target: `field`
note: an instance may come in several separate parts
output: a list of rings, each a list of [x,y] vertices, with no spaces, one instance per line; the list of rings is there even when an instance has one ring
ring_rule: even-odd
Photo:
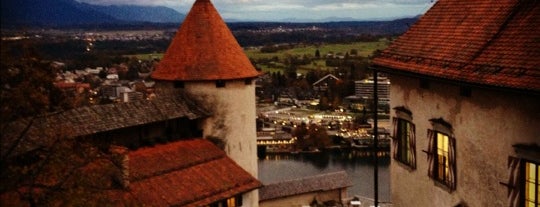
[[[337,53],[341,52],[342,53],[350,52],[353,48],[357,50],[359,56],[367,57],[367,56],[372,54],[374,50],[380,49],[384,49],[390,42],[384,38],[379,41],[375,42],[359,42],[348,44],[325,44],[317,46],[312,45],[310,46],[297,47],[292,49],[280,51],[275,53],[261,53],[259,49],[247,49],[246,52],[247,56],[255,60],[263,58],[271,58],[277,56],[280,60],[288,55],[296,55],[301,56],[305,54],[308,55],[314,56],[316,50],[319,49],[321,57],[330,52]]]
[[[341,53],[343,54],[350,53],[351,50],[356,49],[358,53],[358,56],[367,57],[372,54],[376,50],[381,50],[387,47],[390,41],[386,39],[382,39],[375,42],[357,42],[349,44],[324,44],[316,46],[315,45],[297,46],[294,48],[271,53],[264,53],[260,52],[260,48],[249,48],[245,50],[246,55],[251,59],[255,61],[255,64],[265,72],[271,72],[282,71],[285,66],[283,61],[289,56],[303,57],[304,55],[308,57],[314,57],[317,49],[319,49],[320,55],[321,57],[325,57],[327,53],[332,53],[336,54]],[[320,69],[325,69],[325,59],[318,59],[320,60],[315,60],[310,64],[298,66],[298,72],[303,73],[309,70]],[[164,55],[161,53],[155,53],[151,54],[144,54],[130,55],[127,57],[135,57],[143,60],[156,59],[161,59]],[[278,62],[272,62],[271,67],[267,64],[259,64],[257,63],[264,59],[271,59],[277,56]]]
[[[319,49],[320,55],[321,57],[325,57],[329,53],[339,54],[338,53],[344,54],[356,48],[358,56],[367,57],[377,50],[381,50],[387,47],[390,41],[386,39],[382,39],[375,42],[357,42],[349,44],[326,44],[315,46],[316,45],[302,46],[298,46],[292,49],[283,50],[273,53],[262,53],[259,48],[254,48],[246,49],[246,55],[257,63],[264,59],[270,59],[276,57],[280,61],[269,64],[257,64],[257,67],[261,68],[263,72],[273,72],[282,71],[285,66],[283,61],[288,56],[295,56],[300,57],[304,56],[310,57],[314,57],[317,49]],[[323,59],[313,60],[312,64],[302,65],[297,68],[297,72],[301,73],[305,73],[310,70],[322,69],[326,71],[325,60]]]

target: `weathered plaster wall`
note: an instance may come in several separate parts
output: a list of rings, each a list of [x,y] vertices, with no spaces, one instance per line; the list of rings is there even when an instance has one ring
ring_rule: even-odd
[[[206,119],[202,124],[203,134],[204,138],[213,137],[223,140],[225,143],[225,151],[229,157],[256,178],[258,178],[258,173],[256,148],[256,111],[255,84],[246,85],[243,79],[234,81],[226,81],[226,86],[223,88],[217,88],[214,81],[204,82],[185,82],[185,90],[192,94],[194,98],[212,113],[212,116]],[[243,199],[246,206],[258,206],[258,191],[245,194]]]
[[[391,107],[404,106],[412,111],[413,122],[416,126],[416,139],[417,169],[413,171],[409,170],[393,160],[391,166],[391,178],[392,200],[394,206],[453,206],[463,201],[469,206],[507,206],[507,188],[498,182],[506,182],[508,178],[507,163],[508,156],[515,154],[512,145],[519,143],[533,143],[540,144],[540,96],[499,91],[490,89],[472,88],[472,95],[468,97],[460,96],[460,86],[430,81],[428,89],[420,88],[419,79],[397,76],[391,76]],[[427,149],[427,129],[433,128],[428,119],[442,118],[451,124],[456,139],[457,185],[456,191],[450,192],[434,183],[428,176],[428,169],[427,154],[421,151]]]

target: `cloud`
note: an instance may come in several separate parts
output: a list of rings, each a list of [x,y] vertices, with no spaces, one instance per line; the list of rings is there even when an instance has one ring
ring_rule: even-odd
[[[388,19],[422,14],[433,4],[432,0],[269,0],[212,0],[212,3],[225,19],[233,19],[250,20],[271,21],[285,19],[323,19],[329,17],[336,17],[362,19]],[[182,13],[187,13],[193,4],[195,0],[78,0],[80,1],[95,4],[107,5],[118,4],[165,6],[172,8]]]

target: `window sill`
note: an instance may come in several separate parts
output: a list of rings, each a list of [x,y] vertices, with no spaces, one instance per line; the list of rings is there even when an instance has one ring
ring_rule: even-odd
[[[438,180],[431,178],[433,181],[435,186],[436,186],[448,192],[449,193],[451,193],[455,191],[455,189],[451,189],[448,185],[448,184]]]
[[[397,159],[393,159],[393,161],[395,161],[398,165],[399,166],[405,169],[410,172],[416,171],[416,168],[407,163],[401,161]]]

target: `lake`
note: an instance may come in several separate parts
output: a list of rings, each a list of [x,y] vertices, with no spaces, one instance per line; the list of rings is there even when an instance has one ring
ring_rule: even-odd
[[[267,184],[321,174],[339,171],[346,171],[353,182],[353,186],[348,189],[348,198],[357,195],[365,197],[374,198],[373,159],[366,152],[362,152],[347,150],[336,150],[316,153],[296,154],[269,154],[263,159],[258,160],[259,179],[265,184]],[[379,202],[385,202],[390,201],[390,189],[389,172],[390,158],[386,152],[386,155],[379,158],[378,170],[379,174]]]

